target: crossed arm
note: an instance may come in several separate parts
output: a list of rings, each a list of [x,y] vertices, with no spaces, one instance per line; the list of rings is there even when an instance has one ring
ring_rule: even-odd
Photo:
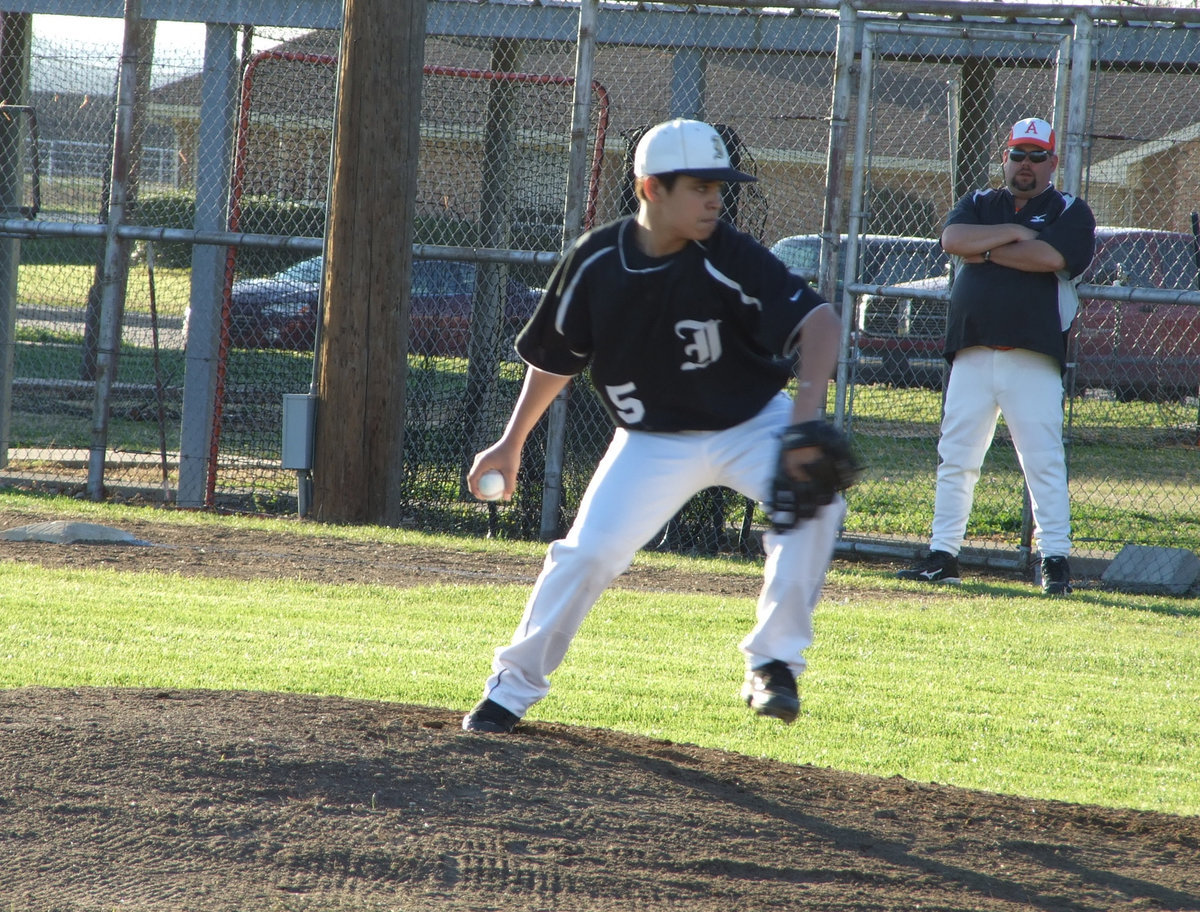
[[[1038,233],[1024,225],[1011,223],[993,225],[953,224],[946,227],[941,238],[942,247],[948,253],[962,257],[968,263],[984,263],[984,254],[990,250],[989,260],[997,264],[1028,272],[1055,272],[1066,268],[1066,261],[1054,247],[1038,238]]]

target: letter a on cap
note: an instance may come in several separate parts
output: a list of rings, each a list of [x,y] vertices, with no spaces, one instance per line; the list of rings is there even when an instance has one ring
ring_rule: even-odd
[[[1055,147],[1055,132],[1048,122],[1038,118],[1027,118],[1013,124],[1007,144],[1010,147],[1021,145],[1033,145],[1053,152]]]

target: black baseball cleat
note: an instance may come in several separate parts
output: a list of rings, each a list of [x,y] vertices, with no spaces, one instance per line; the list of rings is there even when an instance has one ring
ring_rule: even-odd
[[[962,582],[957,557],[944,551],[932,550],[927,557],[910,567],[896,573],[896,577],[900,579],[933,583],[946,583],[957,584]]]
[[[521,718],[490,699],[484,699],[474,707],[472,711],[463,717],[462,730],[487,733],[511,733]]]
[[[1054,597],[1069,595],[1073,591],[1067,558],[1059,556],[1044,557],[1041,563],[1041,584],[1043,595]]]
[[[775,660],[747,672],[742,691],[742,697],[749,707],[759,715],[770,716],[781,719],[785,723],[791,723],[797,717],[800,705],[795,678],[787,664],[779,660]]]

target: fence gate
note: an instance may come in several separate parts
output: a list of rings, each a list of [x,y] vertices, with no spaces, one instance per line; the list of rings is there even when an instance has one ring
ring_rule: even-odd
[[[1078,131],[1069,128],[1071,27],[1028,29],[982,24],[968,27],[876,21],[863,24],[861,82],[857,102],[853,179],[847,236],[842,253],[843,306],[852,316],[847,416],[861,446],[872,455],[873,472],[862,484],[869,487],[881,475],[891,484],[911,473],[905,508],[932,517],[934,492],[929,471],[936,463],[946,366],[942,353],[949,265],[937,242],[945,215],[963,194],[996,184],[1000,168],[999,153],[1012,122],[1035,115],[1055,124],[1061,161],[1055,184],[1073,183],[1065,164],[1080,161]],[[1033,528],[1021,472],[1006,429],[1001,425],[980,479],[965,548],[990,552],[990,563],[1026,563]],[[848,532],[864,532],[878,517],[851,511]],[[910,116],[898,119],[887,115],[901,99]],[[870,383],[888,384],[896,395],[882,396]],[[906,292],[884,293],[883,288],[918,283]],[[884,436],[890,441],[886,449],[871,444]],[[1012,541],[1019,540],[1018,555],[1011,556]],[[879,542],[878,529],[870,528],[871,538]],[[906,247],[895,238],[911,238]]]

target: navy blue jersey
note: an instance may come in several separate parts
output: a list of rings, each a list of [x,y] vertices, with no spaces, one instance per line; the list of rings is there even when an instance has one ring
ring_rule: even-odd
[[[1052,245],[1066,261],[1066,274],[1026,272],[990,262],[961,264],[956,273],[948,312],[945,354],[950,361],[959,349],[980,345],[1023,349],[1048,354],[1065,367],[1067,341],[1061,314],[1075,312],[1059,295],[1074,296],[1074,285],[1068,280],[1076,278],[1087,268],[1094,251],[1095,217],[1085,201],[1050,187],[1017,210],[1012,193],[1005,188],[975,191],[962,197],[946,218],[945,224],[1023,224],[1039,233],[1038,239]]]
[[[586,232],[574,243],[555,268],[541,303],[515,343],[518,352],[528,364],[553,374],[572,376],[590,367],[592,380],[617,426],[650,431],[714,430],[729,428],[756,415],[790,378],[802,321],[824,301],[756,240],[721,221],[708,241],[688,243],[681,251],[663,258],[650,258],[637,247],[633,215]]]

